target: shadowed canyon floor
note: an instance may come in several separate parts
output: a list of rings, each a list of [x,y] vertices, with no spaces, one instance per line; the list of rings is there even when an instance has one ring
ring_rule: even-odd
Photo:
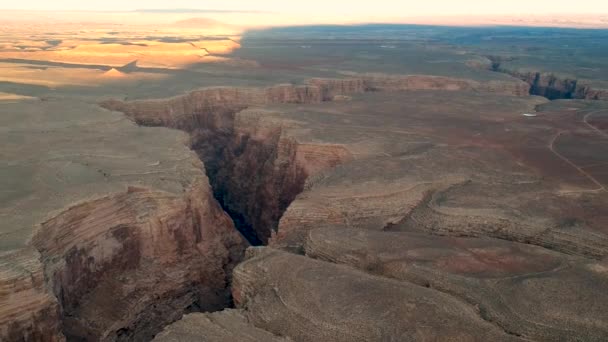
[[[18,48],[25,42],[7,42],[3,67],[17,72],[15,77],[0,84],[0,142],[0,340],[15,341],[413,341],[603,341],[608,334],[605,293],[608,289],[608,107],[602,96],[578,96],[577,83],[561,81],[560,73],[573,71],[557,64],[547,79],[497,71],[515,60],[534,69],[536,64],[520,55],[516,60],[490,53],[494,43],[479,43],[480,36],[512,37],[512,29],[487,29],[367,26],[294,28],[246,33],[238,42],[233,36],[188,36],[188,41],[231,46],[221,60],[185,66],[162,52],[161,44],[180,44],[167,37],[133,48],[132,53],[149,53],[145,63],[126,65],[79,60],[80,51],[96,59],[97,40],[111,37],[134,45],[142,36],[96,33],[67,45],[53,43],[44,32],[44,49]],[[592,55],[591,45],[604,34],[556,30],[564,37],[583,37],[580,50]],[[72,75],[56,84],[32,84],[31,69],[44,79],[72,69]],[[602,76],[576,72],[570,79],[585,80],[601,95]],[[104,71],[110,78],[79,89],[75,80]],[[158,59],[176,61],[176,65],[158,65]],[[131,79],[135,72],[156,76]],[[58,48],[70,49],[56,61]],[[336,37],[319,39],[327,31]],[[589,60],[579,59],[581,71]]]

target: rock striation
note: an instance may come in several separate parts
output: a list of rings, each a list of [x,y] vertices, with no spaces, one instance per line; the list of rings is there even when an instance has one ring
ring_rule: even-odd
[[[253,324],[275,334],[286,335],[297,341],[402,341],[443,339],[448,336],[452,341],[519,341],[516,337],[506,334],[495,326],[483,320],[473,308],[454,298],[432,289],[370,275],[352,268],[316,260],[302,256],[271,249],[266,247],[253,253],[253,257],[240,264],[234,271],[233,296],[238,307],[246,308],[247,316]]]
[[[184,310],[219,310],[230,304],[229,284],[231,270],[240,259],[245,245],[229,218],[216,204],[205,178],[201,178],[183,197],[132,187],[126,192],[86,202],[72,207],[42,224],[32,243],[39,258],[30,258],[28,262],[11,260],[11,265],[31,265],[30,276],[14,271],[12,277],[3,274],[3,282],[12,287],[19,285],[19,291],[5,290],[7,296],[1,317],[12,320],[8,331],[2,334],[13,340],[63,340],[63,336],[72,339],[109,341],[128,340],[148,340],[163,326],[178,319]]]
[[[240,259],[244,244],[227,216],[216,205],[205,179],[201,179],[182,197],[160,192],[137,189],[74,206],[43,224],[39,232],[33,239],[33,245],[40,251],[46,277],[61,309],[65,337],[92,340],[145,340],[151,338],[159,328],[179,318],[182,312],[190,307],[206,310],[218,310],[230,304],[228,285],[231,269]]]
[[[602,303],[608,283],[608,278],[602,263],[571,257],[534,246],[487,238],[448,238],[416,233],[339,229],[318,229],[310,232],[305,244],[306,255],[316,259],[352,266],[370,273],[428,287],[457,297],[477,308],[486,321],[493,322],[509,333],[533,340],[572,340],[601,341],[608,332],[608,319]],[[580,294],[570,297],[571,292]]]
[[[109,112],[92,105],[75,101],[68,111],[59,101],[12,103],[3,119],[10,123],[1,138],[3,150],[9,161],[0,168],[3,178],[0,215],[0,341],[46,341],[85,340],[92,341],[149,340],[167,324],[179,319],[184,312],[221,309],[231,303],[229,286],[231,270],[239,261],[247,245],[228,216],[215,200],[201,160],[183,144],[188,139],[184,133],[161,128],[142,128],[125,119],[122,114]],[[32,134],[38,138],[23,141],[24,134]]]
[[[61,316],[59,306],[55,297],[47,290],[42,263],[38,262],[40,255],[33,247],[9,254],[1,255],[0,260],[0,339],[8,341],[47,341],[51,342],[66,341],[61,329]]]
[[[292,341],[291,339],[277,336],[256,327],[249,323],[246,317],[242,311],[233,309],[228,309],[220,312],[210,313],[196,313],[187,315],[179,321],[165,328],[164,331],[157,335],[153,341],[160,342],[194,342],[198,341],[213,342],[235,341],[252,342],[283,342]]]
[[[529,94],[529,85],[523,82],[515,82],[491,81],[483,82],[466,79],[422,75],[398,76],[377,75],[358,78],[336,79],[317,78],[306,81],[304,85],[286,84],[263,88],[213,87],[194,91],[187,94],[166,99],[125,101],[115,100],[107,100],[100,103],[105,108],[122,112],[139,124],[149,126],[162,126],[176,128],[188,131],[194,130],[201,122],[197,117],[206,117],[216,111],[233,111],[247,107],[281,103],[296,103],[305,104],[330,101],[337,95],[378,91],[402,91],[425,90],[472,91],[494,93],[505,95],[523,96]]]

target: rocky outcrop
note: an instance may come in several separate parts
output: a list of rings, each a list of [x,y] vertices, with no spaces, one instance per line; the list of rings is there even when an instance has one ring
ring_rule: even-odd
[[[487,320],[495,323],[507,332],[532,340],[569,340],[602,341],[608,333],[608,317],[603,309],[608,303],[603,303],[608,285],[608,278],[604,264],[571,257],[534,246],[487,238],[444,238],[425,234],[344,229],[318,229],[310,232],[305,245],[306,253],[310,257],[355,267],[370,273],[428,287],[454,296],[478,308],[481,315]],[[579,296],[568,296],[576,292]]]
[[[6,121],[11,123],[1,136],[4,158],[0,167],[4,182],[0,187],[0,341],[84,341],[149,340],[167,324],[179,319],[184,312],[220,309],[231,305],[229,285],[231,269],[238,262],[247,244],[214,198],[203,165],[195,153],[187,148],[188,135],[175,130],[139,127],[125,119],[123,114],[110,112],[93,105],[75,100],[68,105],[62,100],[18,102],[8,107]],[[36,139],[13,139],[34,134]]]
[[[149,340],[165,325],[180,318],[185,310],[217,310],[226,307],[231,301],[228,287],[231,270],[240,259],[245,245],[229,218],[218,206],[210,191],[206,177],[193,181],[191,188],[182,196],[132,187],[126,192],[105,197],[75,205],[42,224],[31,242],[41,257],[30,261],[31,269],[27,278],[21,271],[21,283],[5,280],[13,286],[20,284],[20,291],[10,291],[9,303],[19,303],[19,306],[2,306],[3,310],[14,310],[0,316],[15,318],[6,335],[12,340],[61,340],[61,335],[53,339],[53,333],[60,326],[67,339],[108,341],[127,340]],[[35,308],[22,303],[32,303]]]
[[[242,311],[233,309],[228,309],[220,312],[210,313],[198,313],[186,315],[183,319],[165,328],[164,331],[155,337],[154,341],[159,342],[196,342],[200,341],[211,342],[237,341],[242,342],[288,342],[292,339],[277,336],[251,325]]]
[[[492,324],[483,320],[473,307],[436,290],[370,275],[355,269],[267,248],[250,253],[254,256],[235,268],[234,275],[233,296],[238,307],[245,308],[249,321],[257,327],[278,335],[288,336],[297,341],[383,341],[440,340],[448,337],[454,341],[518,341],[516,337],[506,334]]]
[[[0,340],[13,341],[46,341],[51,342],[64,341],[65,338],[61,331],[60,311],[56,299],[47,289],[42,265],[39,260],[40,255],[34,248],[28,248],[7,255],[3,255],[0,259]]]

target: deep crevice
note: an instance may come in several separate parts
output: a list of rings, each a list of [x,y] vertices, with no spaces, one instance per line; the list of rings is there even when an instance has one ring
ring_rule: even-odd
[[[436,90],[457,90],[462,89],[523,95],[527,89],[511,81],[497,89],[495,84],[470,83],[464,79],[453,79],[441,77],[413,75],[400,77],[369,77],[342,79],[311,79],[300,85],[281,85],[265,88],[210,88],[159,101],[137,101],[127,102],[110,100],[100,103],[104,108],[123,112],[137,123],[144,126],[161,126],[179,129],[190,134],[190,146],[204,163],[214,196],[242,234],[253,246],[266,243],[278,226],[280,218],[293,200],[303,189],[308,176],[302,166],[297,163],[297,141],[283,137],[280,124],[275,127],[263,127],[260,132],[248,123],[239,125],[235,123],[237,113],[250,106],[284,103],[303,104],[330,101],[341,95],[380,91]]]
[[[595,91],[591,87],[581,84],[577,79],[561,78],[552,73],[534,72],[523,72],[511,70],[503,67],[503,63],[516,59],[512,57],[492,56],[484,56],[491,62],[487,69],[494,72],[504,73],[530,84],[529,95],[541,96],[550,100],[567,99],[582,99],[599,100],[601,96],[599,91]]]
[[[248,107],[241,105],[232,105],[226,104],[222,106],[205,106],[190,114],[181,116],[168,126],[187,132],[190,136],[189,146],[203,162],[215,198],[222,208],[231,218],[236,228],[251,245],[256,246],[266,244],[273,231],[277,230],[280,218],[297,195],[303,191],[307,175],[303,168],[296,161],[297,143],[294,139],[284,138],[280,127],[272,128],[262,134],[253,136],[251,132],[235,127],[236,115]],[[162,124],[140,121],[139,124],[149,126],[166,126]]]
[[[251,245],[257,246],[267,243],[272,231],[276,231],[280,219],[287,208],[299,193],[303,191],[307,175],[295,160],[297,145],[296,141],[281,138],[281,130],[277,129],[262,137],[253,137],[248,133],[238,132],[233,128],[218,130],[202,127],[193,131],[191,147],[204,163],[215,198],[232,219],[236,227]]]
[[[235,120],[238,113],[245,110],[248,106],[225,103],[221,105],[206,105],[169,123],[152,121],[136,120],[138,124],[145,126],[153,126],[170,127],[187,132],[190,136],[189,148],[195,152],[204,164],[207,177],[212,188],[214,197],[223,209],[231,218],[236,228],[252,246],[266,245],[273,232],[277,230],[280,218],[298,194],[302,192],[308,175],[296,161],[296,155],[298,143],[293,139],[282,137],[282,129],[278,126],[260,135],[254,136],[243,127],[235,128]]]
[[[262,89],[221,88],[200,90],[189,94],[160,101],[140,101],[126,102],[110,100],[100,104],[106,109],[122,111],[139,125],[169,127],[184,131],[190,135],[189,146],[203,162],[214,197],[242,235],[252,245],[266,244],[278,227],[281,218],[296,196],[303,191],[308,174],[304,166],[298,161],[306,159],[307,149],[301,149],[303,159],[298,158],[298,143],[295,139],[284,136],[282,125],[269,122],[256,121],[255,113],[242,113],[249,106],[263,105],[275,103],[316,103],[333,100],[336,94],[361,93],[370,91],[424,89],[430,86],[439,89],[446,89],[446,82],[467,90],[472,85],[462,80],[447,80],[414,76],[402,78],[331,80],[311,80],[307,85],[299,86],[283,85]],[[231,297],[212,308],[203,306],[204,302],[192,301],[183,306],[185,312],[193,311],[208,311],[232,307]],[[323,168],[335,166],[336,159],[325,161],[313,160]],[[522,87],[505,88],[508,93],[523,94]],[[133,337],[134,333],[126,327],[120,336]],[[224,270],[229,278],[231,270]],[[206,296],[200,293],[199,299]],[[487,89],[483,84],[480,89]]]

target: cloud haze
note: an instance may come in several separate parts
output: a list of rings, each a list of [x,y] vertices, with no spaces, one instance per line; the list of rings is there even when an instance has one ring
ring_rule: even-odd
[[[340,15],[356,17],[375,16],[417,16],[475,15],[486,14],[515,15],[532,14],[538,15],[553,14],[590,13],[608,13],[608,0],[588,0],[582,7],[574,6],[571,1],[559,0],[513,0],[501,2],[493,1],[473,1],[434,0],[429,1],[393,0],[358,1],[346,0],[311,0],[300,2],[293,2],[281,0],[263,0],[254,2],[247,0],[202,1],[198,0],[134,0],[130,1],[118,0],[93,1],[71,0],[22,0],[9,3],[0,4],[1,9],[52,10],[77,10],[122,11],[140,9],[164,9],[177,8],[266,11],[281,12],[293,14],[300,13],[322,13],[328,15]]]

